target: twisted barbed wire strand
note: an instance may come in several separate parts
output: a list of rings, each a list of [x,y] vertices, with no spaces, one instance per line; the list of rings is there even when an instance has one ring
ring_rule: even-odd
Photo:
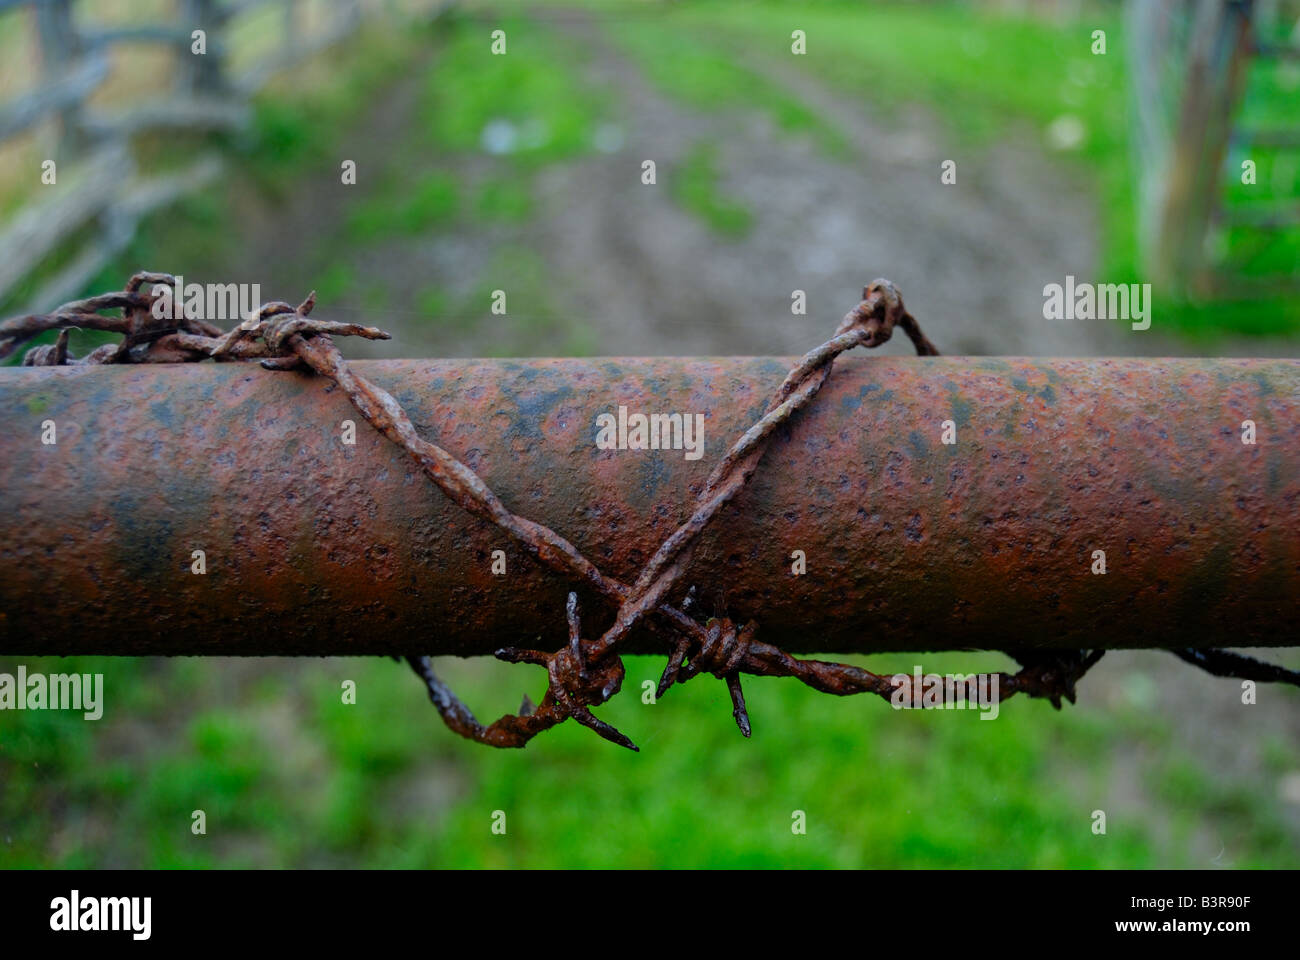
[[[154,317],[157,294],[141,290],[144,285],[175,285],[170,274],[143,272],[133,276],[124,290],[66,304],[47,314],[31,314],[0,323],[0,360],[43,331],[60,330],[56,344],[35,347],[23,358],[26,365],[259,361],[267,369],[284,370],[305,366],[336,383],[372,427],[406,451],[445,495],[471,514],[495,524],[531,556],[618,606],[612,625],[597,640],[582,639],[577,594],[570,592],[566,607],[570,641],[555,653],[507,647],[496,652],[499,659],[543,665],[548,671],[548,690],[537,707],[525,695],[521,710],[484,726],[435,674],[428,656],[407,656],[447,727],[467,738],[497,747],[522,747],[537,734],[571,718],[621,746],[638,749],[622,734],[589,711],[619,691],[625,670],[616,650],[642,620],[666,638],[670,651],[658,693],[707,671],[725,680],[733,701],[733,716],[745,737],[752,733],[739,674],[793,677],[819,691],[840,695],[870,692],[890,700],[898,687],[893,679],[852,665],[796,658],[758,639],[754,621],[740,627],[723,616],[700,623],[689,615],[694,586],[679,607],[666,600],[686,572],[700,534],[752,477],[775,430],[813,400],[830,375],[835,357],[856,346],[877,347],[901,327],[922,357],[938,355],[892,283],[878,279],[864,289],[862,300],[842,321],[834,337],[800,358],[777,390],[762,417],[736,441],[707,480],[688,519],[667,537],[630,586],[604,574],[567,540],[549,528],[512,513],[474,471],[438,445],[421,438],[400,404],[388,392],[353,372],[331,339],[335,335],[387,340],[390,335],[374,327],[313,319],[314,292],[297,306],[274,300],[225,333],[203,319]],[[1076,681],[1097,662],[1105,651],[1031,651],[1010,652],[1023,666],[1016,674],[999,673],[1001,700],[1018,693],[1049,699],[1059,710],[1061,698],[1074,702]],[[1178,650],[1173,653],[1217,675],[1300,684],[1300,674],[1223,650]],[[68,355],[67,331],[75,327],[123,334],[122,342],[101,346],[81,360]],[[968,700],[975,696],[974,674],[957,691]],[[121,317],[104,316],[111,309],[121,310]]]

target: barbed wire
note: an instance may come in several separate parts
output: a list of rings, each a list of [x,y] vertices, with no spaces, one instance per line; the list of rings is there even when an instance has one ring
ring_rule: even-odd
[[[604,574],[569,541],[546,526],[513,513],[470,467],[436,444],[421,437],[394,396],[353,371],[332,340],[333,336],[391,339],[377,327],[312,319],[315,292],[297,305],[271,301],[227,332],[201,319],[153,315],[158,294],[144,289],[145,285],[173,286],[176,278],[164,273],[136,273],[123,290],[65,304],[50,313],[22,316],[0,323],[0,360],[43,331],[60,330],[55,343],[30,349],[22,362],[28,366],[92,364],[256,361],[270,370],[308,369],[335,382],[369,424],[408,454],[446,496],[469,513],[495,525],[535,559],[616,607],[612,623],[598,637],[585,639],[576,591],[567,597],[568,644],[553,652],[504,646],[494,654],[501,660],[545,667],[548,691],[536,706],[525,695],[520,710],[485,726],[434,672],[430,656],[408,655],[405,659],[424,683],[431,701],[448,728],[469,739],[496,747],[522,747],[538,734],[571,718],[618,745],[638,750],[628,737],[590,712],[620,691],[625,671],[619,649],[632,631],[643,624],[663,640],[669,655],[656,696],[705,672],[725,681],[732,699],[734,720],[746,738],[752,733],[740,676],[793,677],[819,691],[842,696],[868,692],[892,700],[899,690],[894,678],[848,664],[796,658],[757,638],[757,622],[738,624],[721,614],[702,621],[693,616],[695,584],[676,606],[668,598],[686,575],[700,535],[755,474],[774,432],[814,399],[830,376],[836,357],[855,347],[877,348],[901,328],[920,356],[939,356],[891,282],[880,278],[864,288],[861,301],[842,320],[833,337],[797,361],[757,421],[733,444],[701,488],[688,519],[666,538],[630,585]],[[1063,698],[1074,703],[1076,682],[1100,660],[1105,650],[1051,651],[1031,648],[1005,651],[1022,665],[1018,673],[996,673],[1000,701],[1019,693],[1048,700],[1059,710]],[[1172,652],[1216,675],[1300,685],[1300,673],[1224,650],[1188,649]],[[122,334],[120,343],[102,345],[80,360],[68,354],[68,330],[75,327]],[[955,692],[968,702],[978,697],[977,674],[955,681]],[[105,316],[104,310],[121,310],[121,316]]]

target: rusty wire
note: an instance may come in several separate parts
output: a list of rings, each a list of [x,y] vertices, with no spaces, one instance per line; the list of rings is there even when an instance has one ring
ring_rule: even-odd
[[[495,652],[501,660],[538,665],[547,669],[548,687],[539,705],[524,697],[520,710],[484,726],[437,676],[427,655],[406,656],[448,728],[469,739],[496,747],[522,747],[537,734],[571,718],[614,743],[637,751],[632,741],[590,711],[619,692],[625,671],[617,648],[643,622],[664,640],[669,655],[657,695],[704,672],[726,681],[737,725],[747,738],[752,732],[740,680],[741,674],[795,678],[815,689],[840,696],[869,692],[890,700],[898,688],[893,678],[847,664],[797,658],[757,639],[757,622],[738,624],[723,615],[701,621],[693,616],[694,584],[676,606],[668,598],[687,572],[698,536],[752,478],[775,431],[817,396],[839,354],[858,346],[873,348],[889,341],[895,328],[902,328],[920,356],[938,356],[892,283],[880,278],[864,288],[861,302],[845,316],[832,338],[800,358],[772,397],[763,416],[735,442],[698,492],[690,517],[666,538],[630,586],[605,575],[560,533],[511,512],[473,470],[438,445],[420,437],[401,405],[387,392],[353,372],[333,342],[332,335],[388,340],[388,334],[374,327],[312,319],[315,292],[297,306],[273,300],[227,332],[199,319],[154,317],[155,295],[143,286],[176,284],[170,274],[142,272],[133,276],[123,290],[67,304],[50,313],[24,316],[0,323],[0,360],[43,331],[59,329],[57,342],[28,350],[23,365],[258,361],[270,370],[308,369],[335,382],[372,427],[408,453],[445,495],[466,511],[497,526],[532,557],[617,607],[611,624],[595,639],[584,639],[577,594],[570,591],[567,603],[568,643],[555,652],[506,647]],[[1006,651],[1022,665],[1016,674],[998,673],[1000,700],[1019,693],[1047,699],[1059,710],[1063,698],[1074,703],[1076,682],[1102,657],[1104,650],[1050,651],[1029,649]],[[1226,650],[1174,650],[1180,657],[1217,675],[1300,685],[1300,674]],[[119,344],[105,344],[79,360],[68,353],[68,330],[74,327],[121,333]],[[962,697],[973,700],[975,675],[962,682]],[[105,316],[103,310],[121,310],[121,316]]]

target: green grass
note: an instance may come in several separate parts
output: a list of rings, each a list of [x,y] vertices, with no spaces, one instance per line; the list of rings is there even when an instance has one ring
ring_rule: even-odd
[[[1058,714],[1041,701],[1009,700],[995,721],[967,712],[898,713],[877,699],[826,697],[788,681],[750,679],[746,687],[756,734],[747,742],[734,730],[724,684],[699,678],[647,706],[638,694],[663,666],[658,658],[629,658],[624,693],[598,712],[640,743],[641,754],[622,751],[569,723],[519,751],[495,751],[466,743],[444,729],[413,676],[386,659],[268,662],[266,678],[257,677],[257,661],[29,660],[28,670],[105,672],[105,718],[94,723],[56,712],[0,712],[0,867],[51,865],[457,866],[802,867],[1096,867],[1201,866],[1190,851],[1199,832],[1230,839],[1232,866],[1297,866],[1300,856],[1276,804],[1276,780],[1299,760],[1293,745],[1274,742],[1275,770],[1243,784],[1207,774],[1140,690],[1130,705],[1083,703]],[[541,693],[541,671],[482,662],[443,665],[459,693],[487,719]],[[971,654],[926,658],[927,670],[1000,668],[1002,657]],[[1146,758],[1135,783],[1139,804],[1115,800],[1115,781],[1125,757]],[[860,660],[881,670],[911,670],[911,657]],[[1095,808],[1108,811],[1106,836],[1090,831]],[[189,831],[195,809],[207,813],[207,835]],[[343,679],[357,682],[357,704],[342,703]],[[807,835],[790,832],[795,810],[807,815]],[[507,814],[504,837],[489,829],[497,809]]]
[[[721,114],[727,111],[756,111],[766,114],[783,134],[810,137],[829,156],[847,160],[849,147],[841,131],[775,82],[745,65],[746,51],[730,47],[709,26],[710,16],[692,18],[689,30],[668,14],[663,22],[613,19],[605,26],[609,34],[655,85],[671,96],[695,108]]]
[[[531,247],[508,243],[500,246],[482,273],[483,278],[477,289],[457,312],[465,317],[479,317],[479,327],[492,327],[497,334],[481,353],[486,356],[582,356],[591,354],[593,347],[588,327],[563,315],[555,303],[549,281],[551,273],[541,255]],[[506,291],[506,314],[493,315],[490,309],[496,289]]]
[[[477,21],[456,24],[450,29],[433,70],[429,74],[422,105],[422,117],[430,144],[444,151],[475,152],[490,146],[520,169],[528,170],[590,152],[600,119],[607,108],[603,97],[582,80],[579,71],[583,54],[579,45],[562,40],[545,27],[510,18],[500,24],[507,34],[507,54],[498,56],[489,54],[489,32]]]
[[[420,312],[431,318],[439,316],[447,312],[449,305],[449,299],[445,290],[439,286],[433,285],[421,289],[416,296],[416,306]]]
[[[480,220],[487,222],[523,223],[530,219],[533,209],[533,201],[530,185],[520,178],[502,177],[488,180],[480,185],[476,194],[475,209]]]
[[[349,238],[359,243],[369,242],[382,237],[423,235],[438,227],[454,222],[460,206],[459,183],[453,175],[440,171],[435,171],[426,175],[413,185],[397,186],[390,182],[378,192],[368,197],[352,211],[348,225]]]
[[[247,161],[247,170],[266,191],[281,195],[295,188],[306,170],[337,169],[340,158],[335,158],[335,139],[339,126],[352,123],[383,98],[384,92],[418,54],[421,37],[409,32],[379,28],[368,30],[330,55],[328,63],[316,61],[307,68],[311,82],[305,82],[303,76],[282,78],[254,102],[252,135],[237,144]]]
[[[345,262],[338,262],[330,266],[319,275],[315,288],[319,300],[323,302],[334,302],[356,286],[358,279],[352,266]]]
[[[698,144],[691,151],[679,167],[672,172],[672,192],[676,201],[699,218],[721,237],[729,239],[743,238],[749,231],[753,222],[753,213],[741,203],[726,196],[722,189],[715,148],[708,144]]]

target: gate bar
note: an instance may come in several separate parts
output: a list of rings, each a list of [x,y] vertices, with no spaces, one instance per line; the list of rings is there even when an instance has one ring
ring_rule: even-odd
[[[700,610],[759,621],[759,638],[799,654],[955,649],[1295,646],[1300,624],[1300,361],[1252,359],[1056,359],[841,357],[822,393],[773,442],[750,485],[704,534],[685,583],[700,585]],[[0,369],[0,653],[151,655],[489,654],[503,645],[559,647],[564,641],[567,583],[523,554],[500,531],[453,506],[406,455],[367,425],[339,390],[322,378],[234,363]],[[360,361],[354,368],[396,396],[421,432],[470,465],[512,509],[553,528],[614,577],[628,580],[687,513],[692,497],[731,442],[753,423],[790,366],[791,358],[583,359]],[[698,460],[686,449],[597,449],[599,416],[701,413],[705,446]],[[610,612],[596,597],[582,598],[594,627]],[[648,632],[627,645],[628,653],[661,651]]]

